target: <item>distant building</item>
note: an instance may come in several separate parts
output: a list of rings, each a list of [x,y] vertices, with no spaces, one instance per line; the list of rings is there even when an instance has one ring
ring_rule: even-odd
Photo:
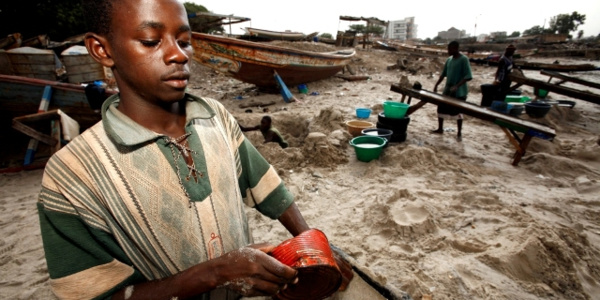
[[[486,42],[489,38],[489,35],[485,34],[481,34],[477,36],[477,40],[475,41],[482,43]]]
[[[415,39],[417,36],[417,26],[414,21],[416,19],[413,17],[408,17],[402,20],[389,21],[388,27],[386,33],[386,38],[394,40],[406,40]]]
[[[467,37],[466,31],[464,30],[459,30],[453,27],[452,27],[446,31],[442,31],[438,32],[438,37],[444,40],[456,40]]]
[[[507,32],[503,31],[499,31],[501,32],[491,32],[490,34],[490,38],[493,39],[506,39],[507,37]]]

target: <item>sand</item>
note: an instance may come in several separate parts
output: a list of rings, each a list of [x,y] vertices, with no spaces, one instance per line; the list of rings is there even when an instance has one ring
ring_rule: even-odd
[[[348,142],[351,138],[343,122],[355,119],[355,107],[367,107],[374,110],[368,121],[375,122],[383,100],[400,100],[400,95],[389,90],[405,74],[410,82],[419,81],[425,89],[432,90],[440,70],[441,61],[409,59],[400,54],[381,50],[359,50],[351,65],[358,75],[370,75],[371,80],[350,82],[334,77],[307,85],[309,90],[320,95],[303,95],[290,87],[301,103],[284,103],[280,95],[258,92],[252,85],[240,82],[195,64],[190,93],[219,99],[244,126],[257,125],[265,113],[273,117],[273,123],[291,144],[284,150],[276,144],[263,144],[260,132],[247,132],[247,136],[276,169],[296,198],[297,203],[310,226],[323,230],[331,242],[348,254],[354,264],[392,291],[404,291],[414,299],[600,299],[600,106],[550,93],[551,99],[576,100],[575,108],[553,108],[544,119],[535,120],[556,128],[557,136],[552,142],[534,138],[518,168],[511,165],[514,149],[498,126],[466,116],[464,123],[462,143],[456,140],[456,122],[446,122],[444,135],[435,135],[428,133],[437,127],[436,106],[429,104],[412,114],[406,142],[388,145],[379,159],[366,163],[358,161]],[[35,205],[42,172],[38,170],[0,175],[0,299],[51,299]],[[276,244],[290,237],[280,224],[248,210],[249,220],[256,242],[266,241]],[[474,80],[469,82],[470,92],[467,101],[478,104],[481,100],[480,85],[492,81],[495,68],[473,65]],[[263,107],[240,108],[239,105],[251,101],[263,102],[276,101],[275,105]],[[400,58],[409,67],[404,70],[386,70],[387,66],[395,64]],[[600,82],[599,72],[588,72],[577,75],[595,82]],[[544,79],[537,71],[525,71],[527,76]],[[532,96],[532,87],[522,87],[524,95]]]

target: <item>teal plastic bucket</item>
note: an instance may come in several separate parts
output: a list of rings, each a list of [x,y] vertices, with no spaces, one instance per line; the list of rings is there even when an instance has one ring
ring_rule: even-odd
[[[404,118],[409,107],[409,105],[405,103],[396,102],[392,101],[384,101],[383,104],[383,109],[384,113],[387,118]]]
[[[361,136],[353,138],[350,142],[350,145],[354,148],[358,160],[364,162],[368,162],[375,159],[379,158],[383,149],[387,142],[388,141],[384,138],[376,136]]]
[[[300,84],[299,83],[298,88],[299,93],[306,94],[308,93],[308,88],[306,84]]]

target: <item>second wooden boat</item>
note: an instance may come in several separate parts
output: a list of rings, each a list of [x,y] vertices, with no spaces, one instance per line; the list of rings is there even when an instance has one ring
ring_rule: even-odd
[[[305,34],[301,32],[283,31],[285,32],[272,31],[254,28],[246,27],[245,30],[248,35],[252,37],[256,37],[260,39],[271,40],[276,40],[297,41],[302,40],[306,38]]]
[[[194,59],[200,63],[211,68],[222,72],[236,79],[262,87],[268,88],[277,87],[274,77],[275,70],[286,84],[290,86],[316,81],[333,76],[344,68],[356,53],[353,49],[323,53],[306,51],[230,38],[193,32],[192,39],[192,45],[194,49]]]
[[[100,112],[92,109],[86,96],[85,91],[85,87],[81,85],[16,76],[6,75],[0,75],[0,128],[10,127],[10,123],[13,118],[38,112],[38,110],[45,86],[52,86],[52,94],[49,109],[60,109],[79,123],[82,130],[91,126],[102,119]],[[111,90],[106,92],[104,96],[107,97],[117,92]]]

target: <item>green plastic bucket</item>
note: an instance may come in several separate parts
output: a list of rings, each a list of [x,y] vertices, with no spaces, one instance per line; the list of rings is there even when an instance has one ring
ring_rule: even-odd
[[[386,117],[391,118],[397,118],[399,119],[404,117],[409,107],[409,105],[405,103],[396,102],[392,101],[384,101],[383,104],[383,110]]]
[[[364,162],[368,162],[374,159],[378,159],[387,141],[386,139],[381,137],[375,136],[360,136],[354,138],[350,141],[350,145],[354,148],[358,160]]]

